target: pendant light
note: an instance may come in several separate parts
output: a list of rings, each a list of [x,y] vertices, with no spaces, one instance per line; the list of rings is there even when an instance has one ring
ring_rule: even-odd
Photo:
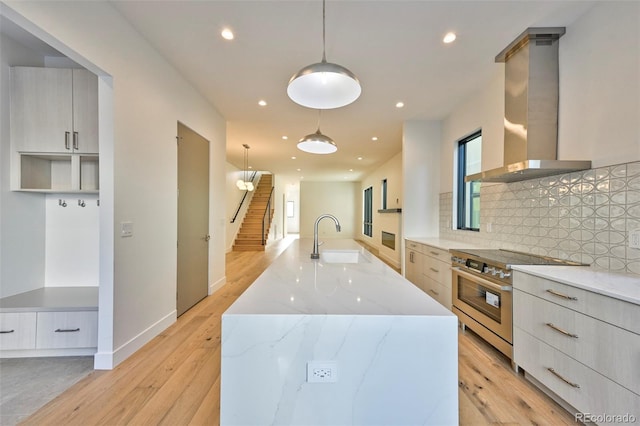
[[[325,0],[323,0],[323,52],[321,62],[312,64],[301,69],[290,79],[287,90],[288,96],[295,102],[303,106],[316,109],[331,109],[345,106],[355,101],[361,95],[361,86],[356,76],[350,71],[340,65],[326,61],[325,44]]]
[[[248,167],[248,150],[251,148],[246,144],[242,144],[245,149],[244,154],[244,162],[243,179],[239,179],[236,183],[238,189],[248,191],[253,191],[254,187],[253,183],[248,179],[249,172]]]
[[[320,117],[321,109],[319,111],[317,132],[307,135],[298,142],[297,147],[302,151],[314,154],[330,154],[337,151],[337,146],[333,140],[320,132]]]

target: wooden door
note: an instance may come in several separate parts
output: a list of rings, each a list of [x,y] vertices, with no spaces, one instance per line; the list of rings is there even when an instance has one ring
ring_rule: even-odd
[[[40,68],[30,67],[14,67],[11,71],[11,136],[16,151],[68,153],[72,152],[73,123],[72,114],[72,71],[68,69]]]
[[[193,131],[178,122],[178,236],[177,259],[177,311],[178,317],[208,295],[208,269],[209,213],[209,142]]]

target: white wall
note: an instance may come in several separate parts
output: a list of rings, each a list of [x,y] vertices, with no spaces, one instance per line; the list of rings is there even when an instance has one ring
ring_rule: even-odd
[[[294,216],[290,218],[288,216],[286,219],[286,233],[300,233],[300,185],[288,184],[287,183],[285,191],[285,201],[293,201],[294,205]]]
[[[112,169],[103,166],[101,157],[101,180],[113,181],[113,190],[109,191],[101,184],[101,205],[113,210],[114,229],[109,237],[114,238],[113,265],[100,265],[113,268],[113,285],[101,281],[101,313],[105,291],[113,298],[112,318],[99,317],[101,322],[110,320],[114,325],[110,336],[100,325],[97,368],[112,368],[173,322],[176,316],[177,159],[176,138],[178,120],[210,141],[210,201],[210,286],[218,286],[224,283],[226,219],[225,176],[225,122],[217,111],[125,21],[108,2],[6,2],[13,10],[59,41],[65,54],[89,69],[96,69],[113,77],[113,148],[101,145],[101,156],[104,150],[112,149]],[[120,222],[134,222],[134,237],[121,239],[117,232]],[[109,275],[101,272],[101,277]]]
[[[45,204],[43,194],[10,192],[10,129],[9,124],[10,106],[9,102],[10,84],[10,65],[43,66],[44,58],[5,36],[0,36],[0,109],[0,297],[4,297],[44,286],[45,262]]]
[[[594,168],[640,160],[640,2],[615,1],[599,3],[571,26],[560,40],[559,51],[560,71],[559,136],[558,159],[591,159]]]
[[[405,121],[403,129],[403,149],[402,154],[403,174],[403,233],[405,237],[429,237],[438,235],[438,197],[440,182],[441,161],[440,157],[442,133],[440,121]]]
[[[356,216],[355,200],[361,199],[359,195],[360,184],[356,182],[304,182],[300,183],[300,238],[313,238],[314,223],[318,216],[327,213],[332,214],[337,217],[341,225],[341,232],[336,232],[334,221],[324,218],[319,224],[318,233],[321,238],[343,238],[354,239],[356,234],[355,225],[357,221]]]
[[[566,34],[559,39],[559,113],[558,160],[592,160],[593,168],[640,160],[640,66],[640,2],[600,2],[567,28]],[[441,183],[440,192],[453,191],[454,157],[455,141],[482,127],[482,170],[503,166],[504,64],[495,64],[495,72],[487,87],[476,95],[457,107],[443,122]]]
[[[400,265],[402,239],[401,224],[402,213],[379,213],[378,210],[382,208],[381,186],[383,179],[387,179],[387,209],[403,208],[403,188],[402,153],[400,152],[379,167],[363,178],[361,182],[359,200],[363,198],[363,191],[369,187],[373,187],[373,237],[368,237],[363,234],[362,226],[356,226],[356,236],[379,250],[379,255],[396,266]],[[382,245],[381,236],[382,231],[396,234],[396,249],[394,250]],[[362,218],[362,209],[360,208],[358,217]]]

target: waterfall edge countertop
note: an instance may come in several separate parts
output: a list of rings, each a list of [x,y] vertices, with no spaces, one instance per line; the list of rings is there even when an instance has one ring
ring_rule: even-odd
[[[320,247],[321,258],[316,260],[310,258],[313,242],[309,239],[300,239],[293,242],[268,268],[228,309],[223,315],[247,314],[346,315],[420,315],[455,316],[445,308],[353,240],[341,239],[327,239]],[[358,252],[359,263],[329,263],[323,260],[322,253],[326,252]]]

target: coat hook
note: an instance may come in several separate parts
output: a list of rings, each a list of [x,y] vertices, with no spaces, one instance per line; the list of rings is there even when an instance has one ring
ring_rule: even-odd
[[[61,199],[59,199],[59,206],[66,207],[67,207],[67,204],[65,200]]]
[[[99,199],[95,200],[97,201],[97,206],[100,206],[100,200]]]
[[[86,205],[84,200],[78,200],[78,205],[82,207],[85,207]]]

